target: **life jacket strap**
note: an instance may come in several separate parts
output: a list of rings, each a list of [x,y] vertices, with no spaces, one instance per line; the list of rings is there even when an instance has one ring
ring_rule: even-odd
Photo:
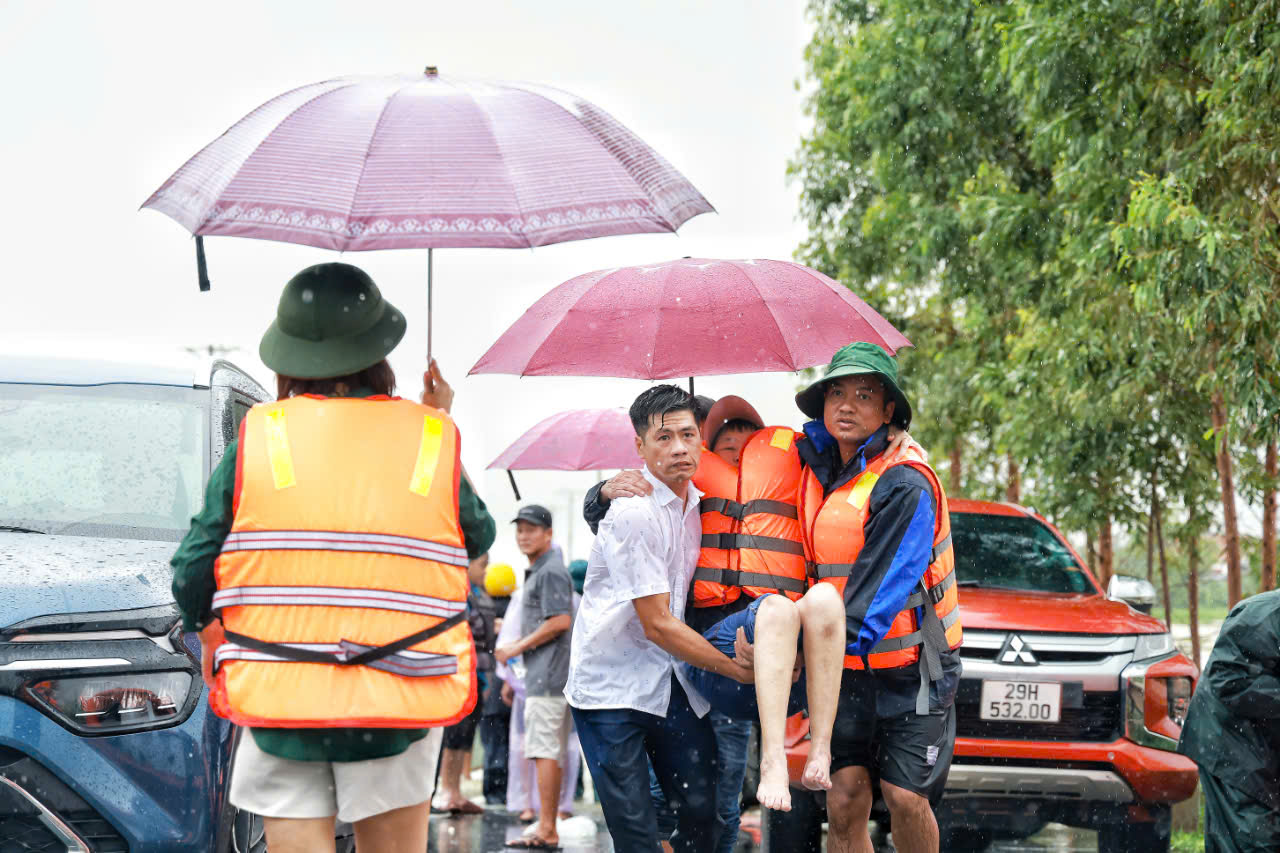
[[[936,563],[943,553],[944,553],[952,547],[952,536],[949,531],[942,541],[933,547],[931,557],[931,563]]]
[[[955,585],[956,581],[955,573],[951,572],[937,585],[933,587],[926,587],[912,594],[907,600],[903,609],[911,609],[925,606],[926,600],[931,605],[939,603],[943,600],[946,591]]]
[[[801,543],[785,539],[747,534],[721,533],[717,534],[702,534],[701,547],[706,548],[729,550],[742,549],[752,549],[799,555],[804,555],[803,547]]]
[[[284,643],[266,642],[231,631],[224,632],[231,648],[220,647],[214,664],[227,659],[260,660],[318,663],[345,666],[367,666],[411,677],[430,677],[457,673],[457,661],[455,656],[409,651],[409,647],[433,638],[464,622],[466,615],[463,611],[434,625],[383,646],[371,647],[344,640],[334,644]],[[257,655],[245,655],[246,650]]]
[[[341,531],[303,530],[245,530],[230,532],[222,547],[222,553],[245,551],[278,550],[311,550],[346,551],[400,555],[465,567],[470,564],[464,547],[409,536]]]
[[[853,563],[819,563],[807,562],[806,569],[810,577],[819,580],[830,578],[847,578],[853,566]]]
[[[785,502],[766,499],[758,499],[743,503],[723,498],[703,498],[699,503],[700,513],[718,513],[735,520],[742,520],[747,516],[757,514],[772,514],[791,519],[798,519],[798,512],[795,506]]]
[[[692,578],[696,581],[705,581],[720,584],[727,587],[761,587],[803,593],[807,587],[803,579],[776,576],[770,574],[704,567],[696,567]]]

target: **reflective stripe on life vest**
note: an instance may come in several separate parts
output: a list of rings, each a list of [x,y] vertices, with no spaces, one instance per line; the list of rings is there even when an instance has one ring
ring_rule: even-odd
[[[253,530],[229,533],[222,548],[222,552],[267,550],[323,550],[394,554],[436,561],[466,567],[469,563],[465,548],[413,537],[382,534],[311,530]]]
[[[238,606],[294,606],[299,605],[377,608],[446,618],[465,611],[467,603],[392,591],[334,587],[263,586],[251,587],[239,587],[215,593],[211,610],[218,615],[223,608]]]
[[[458,662],[455,656],[407,651],[402,651],[368,663],[369,667],[399,675],[416,678],[449,675],[457,672]],[[305,652],[311,652],[323,657],[327,663],[342,664],[358,654],[369,651],[370,647],[344,641],[334,644],[318,643],[278,644],[285,648]],[[219,646],[215,654],[215,666],[220,667],[226,661],[288,662],[297,660],[279,652],[275,653],[257,650],[231,641]]]

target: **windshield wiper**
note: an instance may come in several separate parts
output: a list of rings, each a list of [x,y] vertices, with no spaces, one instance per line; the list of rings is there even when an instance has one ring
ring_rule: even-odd
[[[40,534],[47,534],[46,531],[31,528],[22,526],[6,525],[0,525],[0,531],[9,532]]]

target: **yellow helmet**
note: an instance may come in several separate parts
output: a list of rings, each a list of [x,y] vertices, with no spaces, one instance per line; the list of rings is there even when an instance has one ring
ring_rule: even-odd
[[[485,573],[484,586],[486,593],[493,597],[509,597],[516,588],[516,581],[514,569],[507,563],[497,563],[488,565]]]

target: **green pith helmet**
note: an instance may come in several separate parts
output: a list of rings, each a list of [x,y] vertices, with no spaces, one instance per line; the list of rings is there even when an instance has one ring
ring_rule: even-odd
[[[383,360],[403,338],[407,324],[402,313],[383,298],[374,282],[364,271],[350,264],[334,262],[311,266],[298,273],[286,284],[278,305],[277,316],[260,341],[259,354],[263,363],[277,374],[303,379],[333,378],[356,373]]]
[[[903,430],[909,429],[912,416],[912,407],[898,385],[898,366],[896,360],[880,347],[869,342],[854,342],[837,351],[821,377],[797,394],[795,398],[797,406],[807,417],[822,420],[824,412],[825,386],[829,381],[847,376],[874,374],[883,382],[888,399],[896,403],[891,423]]]

